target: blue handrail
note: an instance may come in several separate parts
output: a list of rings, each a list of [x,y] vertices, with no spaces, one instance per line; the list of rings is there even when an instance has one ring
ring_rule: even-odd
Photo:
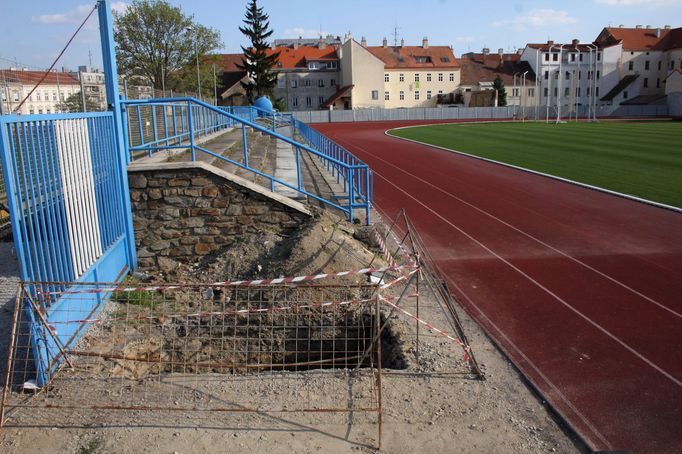
[[[194,161],[197,151],[227,162],[269,180],[271,191],[278,184],[294,190],[306,196],[343,211],[352,222],[355,209],[364,209],[369,224],[372,195],[372,173],[368,166],[347,151],[304,123],[294,119],[290,113],[271,112],[251,106],[216,107],[193,98],[165,98],[148,100],[124,100],[124,118],[127,122],[129,159],[142,152],[150,156],[156,151],[171,149],[190,149]],[[296,155],[297,177],[295,185],[253,168],[248,164],[248,142],[246,126],[292,145]],[[336,177],[339,184],[343,184],[344,195],[334,198],[339,202],[326,199],[306,190],[302,183],[301,154],[304,151],[321,160],[326,169]],[[244,162],[238,162],[200,146],[196,141],[203,136],[232,127],[243,127]],[[290,125],[305,139],[307,144],[298,142],[277,132],[277,128]],[[143,125],[143,118],[152,119]]]

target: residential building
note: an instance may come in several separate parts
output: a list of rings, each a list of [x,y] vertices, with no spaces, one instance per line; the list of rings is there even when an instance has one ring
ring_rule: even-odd
[[[388,46],[388,41],[384,38],[382,46],[370,46],[365,48],[384,63],[384,80],[383,95],[384,107],[391,108],[434,107],[438,106],[438,95],[446,95],[454,93],[460,85],[460,66],[451,48],[447,46],[430,46],[428,38],[424,38],[421,46],[405,46],[403,41],[400,46]],[[359,86],[355,84],[354,90],[358,90]]]
[[[51,71],[35,91],[31,92],[45,75],[44,71],[31,71],[18,68],[0,69],[0,111],[5,114],[13,113],[24,98],[28,96],[27,100],[16,113],[24,115],[33,114],[43,114],[60,113],[59,104],[67,99],[70,95],[80,92],[80,82],[67,72]]]
[[[375,55],[366,47],[349,36],[339,50],[341,69],[341,84],[336,94],[325,103],[324,107],[332,109],[352,109],[383,108],[385,104],[384,93],[385,89],[384,74],[384,62]]]
[[[599,69],[604,77],[600,84],[603,88],[599,104],[622,105],[665,104],[665,82],[669,74],[682,65],[682,28],[672,29],[669,25],[662,28],[641,27],[629,28],[622,27],[605,27],[594,42],[603,51],[603,58],[599,63]]]
[[[496,106],[497,96],[491,96],[487,93],[480,93],[485,91],[494,90],[493,84],[498,75],[505,86],[507,106],[515,106],[532,107],[538,104],[539,96],[536,89],[535,72],[528,62],[521,60],[521,53],[504,53],[503,49],[499,49],[497,53],[490,53],[490,49],[484,48],[481,53],[470,53],[462,55],[459,59],[461,74],[460,86],[454,96],[442,97],[441,104],[460,105],[468,107],[491,106]]]
[[[682,67],[673,70],[666,80],[666,89],[667,102],[669,110],[669,115],[674,118],[679,120],[682,119]]]
[[[82,86],[85,94],[91,104],[97,106],[100,111],[106,110],[106,92],[104,74],[101,70],[93,68],[89,66],[79,66],[77,72],[71,72],[70,74],[75,78],[82,82]]]
[[[243,54],[218,54],[216,65],[220,70],[221,89],[220,91],[218,104],[226,106],[239,106],[248,104],[246,97],[246,93],[241,83],[247,81],[247,72],[238,67],[242,62]]]
[[[538,98],[537,106],[544,108],[547,115],[554,117],[575,114],[582,105],[584,109],[593,107],[597,98],[604,93],[601,80],[604,74],[603,58],[603,50],[592,44],[582,44],[576,39],[566,45],[550,41],[540,44],[527,44],[520,57],[521,61],[527,63],[533,72],[537,74],[535,91]]]

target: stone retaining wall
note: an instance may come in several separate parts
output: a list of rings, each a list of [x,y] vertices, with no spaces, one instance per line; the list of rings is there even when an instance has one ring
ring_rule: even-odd
[[[246,235],[259,235],[265,232],[286,234],[296,229],[310,217],[307,211],[293,202],[283,202],[281,197],[266,194],[264,189],[256,188],[248,182],[235,182],[236,177],[227,178],[219,175],[220,171],[209,171],[202,167],[178,166],[174,168],[161,165],[155,169],[147,167],[129,170],[129,180],[139,267],[144,270],[159,270],[167,272],[177,267],[178,263],[195,263],[208,255],[228,248],[238,237]]]

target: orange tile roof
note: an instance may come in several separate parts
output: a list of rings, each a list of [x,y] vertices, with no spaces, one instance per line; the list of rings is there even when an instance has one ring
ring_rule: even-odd
[[[667,29],[626,28],[605,27],[594,42],[601,46],[611,46],[622,42],[623,50],[636,51],[642,51],[653,50],[671,30]],[[657,36],[657,29],[659,33]]]
[[[307,67],[307,62],[312,61],[338,61],[339,59],[335,48],[331,46],[327,46],[323,50],[318,47],[306,46],[301,46],[296,49],[292,47],[280,47],[273,49],[269,49],[267,53],[270,55],[275,52],[280,52],[277,69],[290,69],[303,68]]]
[[[384,62],[386,69],[412,68],[414,69],[421,68],[459,68],[459,64],[451,48],[447,46],[430,46],[426,48],[419,46],[408,46],[398,47],[390,46],[386,47],[380,46],[370,46],[365,48]],[[426,57],[424,62],[418,61],[419,57]]]
[[[512,86],[514,81],[514,74],[517,73],[517,80],[520,84],[520,75],[527,71],[526,81],[535,83],[535,74],[530,65],[524,61],[506,61],[500,62],[498,53],[493,55],[488,55],[486,61],[463,57],[459,60],[461,68],[461,85],[477,85],[481,82],[493,82],[498,75],[499,75],[506,86]],[[497,59],[491,59],[494,55]]]
[[[13,70],[0,70],[0,79],[9,83],[20,83],[24,85],[36,85],[45,74],[43,71]],[[50,72],[42,83],[44,85],[80,85],[79,80],[65,72]]]
[[[682,27],[679,28],[671,29],[659,42],[655,49],[658,50],[667,50],[682,49]]]

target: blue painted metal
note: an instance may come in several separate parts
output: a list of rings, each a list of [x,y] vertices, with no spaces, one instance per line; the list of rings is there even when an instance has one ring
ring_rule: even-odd
[[[172,106],[187,105],[188,132],[160,138],[131,147],[132,151],[145,151],[151,154],[157,150],[182,148],[181,143],[182,138],[189,137],[192,160],[196,160],[196,150],[200,151],[269,179],[272,191],[276,183],[288,187],[347,213],[351,221],[355,209],[364,209],[368,223],[370,222],[372,173],[368,166],[363,163],[348,151],[288,113],[271,112],[252,106],[215,107],[192,98],[170,98],[150,100],[131,100],[125,101],[129,108],[141,109],[153,106],[163,106],[164,110]],[[253,169],[249,164],[249,146],[246,126],[262,132],[292,145],[296,149],[297,182],[295,186]],[[302,149],[322,161],[323,165],[337,178],[337,182],[343,182],[344,194],[334,200],[346,200],[345,204],[325,199],[304,190],[302,183],[300,153]],[[211,132],[236,125],[242,127],[243,154],[243,162],[239,163],[197,145],[196,138]],[[296,141],[276,132],[277,127],[289,125],[304,138],[308,145]],[[210,118],[209,125],[195,124],[195,118],[198,114],[202,118]]]

